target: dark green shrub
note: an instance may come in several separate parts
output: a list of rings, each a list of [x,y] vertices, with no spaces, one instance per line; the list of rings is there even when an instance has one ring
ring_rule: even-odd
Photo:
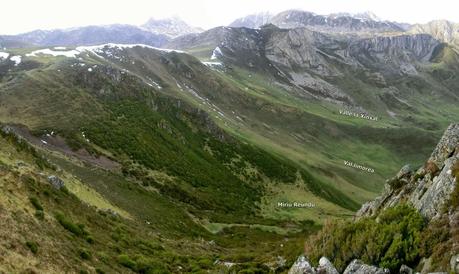
[[[99,268],[96,268],[95,270],[97,274],[105,274],[105,271]]]
[[[94,240],[92,236],[90,235],[88,235],[88,237],[87,235],[85,239],[89,244],[93,244],[94,242]]]
[[[43,207],[42,206],[36,197],[30,197],[29,199],[31,203],[34,207],[36,210],[40,210],[43,211]]]
[[[40,220],[43,220],[44,218],[44,212],[41,210],[36,210],[35,215],[36,218]]]
[[[369,264],[378,265],[381,267],[389,268],[392,272],[398,270],[402,264],[414,267],[419,260],[421,254],[422,232],[426,224],[421,215],[412,207],[405,205],[401,205],[396,207],[388,209],[381,213],[378,218],[364,218],[354,222],[334,222],[325,225],[321,232],[316,236],[312,238],[306,246],[307,255],[315,262],[322,256],[329,257],[338,269],[338,270],[343,271],[346,265],[353,259],[358,258]]]
[[[86,236],[89,234],[85,231],[84,226],[85,225],[79,224],[75,224],[64,215],[63,213],[59,212],[55,214],[55,216],[57,220],[64,228],[77,236]]]
[[[122,254],[118,256],[117,260],[119,264],[125,267],[129,268],[133,270],[135,270],[136,266],[135,260],[134,262],[128,255]]]
[[[167,269],[165,267],[158,259],[140,257],[136,259],[136,263],[135,270],[138,273],[168,273]]]
[[[35,242],[28,241],[27,240],[26,245],[33,254],[37,254],[38,252],[38,244]]]
[[[91,258],[91,254],[88,250],[82,249],[78,251],[80,258],[84,260],[89,260]]]

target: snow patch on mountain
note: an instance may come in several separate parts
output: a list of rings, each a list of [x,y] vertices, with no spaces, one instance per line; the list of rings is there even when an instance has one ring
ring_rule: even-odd
[[[182,53],[186,53],[183,51],[173,49],[169,49],[159,48],[143,44],[119,44],[107,43],[109,44],[105,44],[93,46],[80,46],[75,49],[79,52],[83,52],[87,51],[92,52],[98,54],[105,52],[105,50],[110,49],[118,49],[120,50],[125,49],[129,49],[137,47],[139,47],[151,49],[168,53],[173,52]]]
[[[80,46],[75,49],[71,50],[65,50],[65,47],[53,47],[59,50],[45,49],[36,50],[25,55],[28,57],[36,57],[39,55],[50,55],[55,57],[58,56],[62,56],[71,58],[75,58],[82,53],[86,52],[90,52],[101,58],[104,58],[99,54],[103,53],[110,57],[115,57],[112,52],[108,51],[110,49],[115,49],[122,50],[122,49],[138,47],[147,48],[168,53],[172,52],[185,53],[182,51],[178,50],[158,48],[142,44],[114,44],[111,43],[107,44],[92,46]],[[5,54],[0,55],[0,57],[3,56],[9,57]]]
[[[213,51],[211,58],[211,60],[214,60],[219,58],[217,57],[223,56],[222,52],[220,48],[220,47],[217,46]]]
[[[44,55],[51,55],[55,57],[60,56],[68,57],[72,57],[75,58],[75,56],[81,53],[77,50],[62,51],[62,50],[57,51],[49,49],[40,49],[42,50],[37,50],[30,53],[26,54],[27,57],[35,57],[41,54]]]
[[[18,55],[14,56],[13,56],[9,59],[14,62],[15,62],[15,66],[17,66],[21,63],[22,59],[22,56]]]
[[[0,52],[0,60],[3,59],[7,59],[9,57],[9,53],[4,52]]]

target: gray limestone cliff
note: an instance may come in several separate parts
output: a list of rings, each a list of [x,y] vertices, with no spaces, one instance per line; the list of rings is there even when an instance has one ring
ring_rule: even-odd
[[[455,187],[459,169],[459,124],[452,124],[447,129],[437,146],[424,166],[415,171],[408,166],[403,167],[397,176],[387,181],[385,189],[382,195],[374,200],[363,205],[356,215],[358,217],[367,216],[371,216],[386,208],[394,206],[402,202],[407,202],[413,205],[422,215],[428,219],[437,218],[443,213],[453,191]]]

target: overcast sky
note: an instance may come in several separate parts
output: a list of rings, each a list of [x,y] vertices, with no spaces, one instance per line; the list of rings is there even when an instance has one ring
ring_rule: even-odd
[[[320,14],[327,14],[337,12],[356,12],[371,11],[381,18],[394,21],[413,23],[423,23],[436,19],[447,19],[452,21],[459,22],[459,0],[317,0],[174,0],[71,0],[3,0],[0,4],[0,34],[12,34],[39,29],[65,28],[88,25],[120,23],[140,25],[150,17],[161,18],[176,16],[180,17],[192,25],[202,27],[206,29],[221,25],[225,25],[237,18],[248,14],[265,11],[278,12],[289,9],[299,9],[311,11]]]

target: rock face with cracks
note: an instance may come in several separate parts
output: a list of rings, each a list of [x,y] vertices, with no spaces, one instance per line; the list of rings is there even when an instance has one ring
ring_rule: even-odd
[[[459,124],[453,124],[448,127],[440,141],[429,158],[425,165],[414,172],[410,171],[408,167],[403,167],[397,176],[389,180],[382,195],[374,200],[363,205],[357,213],[356,217],[371,216],[382,210],[396,205],[405,201],[413,205],[425,217],[430,220],[439,217],[445,204],[449,201],[449,197],[455,188],[456,182],[455,174],[453,171],[459,162]]]

